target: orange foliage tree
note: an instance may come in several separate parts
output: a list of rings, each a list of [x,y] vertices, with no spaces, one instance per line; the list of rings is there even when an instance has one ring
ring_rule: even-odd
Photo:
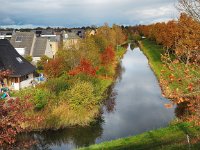
[[[179,56],[187,66],[190,61],[191,63],[191,59],[198,61],[198,60],[195,59],[199,59],[200,51],[200,23],[192,18],[188,16],[185,14],[181,14],[180,18],[178,22],[178,35],[175,49],[177,56]]]
[[[93,67],[93,66],[91,62],[92,61],[90,61],[86,59],[82,58],[79,65],[72,70],[68,72],[68,74],[73,76],[78,74],[83,73],[88,75],[95,76],[96,74],[96,72],[98,68]]]
[[[114,61],[115,57],[115,52],[112,46],[108,46],[103,52],[100,56],[101,60],[101,63],[104,65],[109,65]]]
[[[59,77],[65,70],[64,61],[62,57],[58,57],[56,58],[52,60],[51,60],[44,65],[44,73],[48,78],[52,78]]]

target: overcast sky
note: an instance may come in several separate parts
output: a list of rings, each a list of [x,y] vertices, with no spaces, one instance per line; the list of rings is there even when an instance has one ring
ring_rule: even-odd
[[[98,26],[103,24],[106,22],[112,25],[113,23],[117,24],[128,25],[143,24],[147,24],[160,21],[164,21],[177,18],[177,12],[175,6],[176,0],[0,0],[0,26],[10,26],[8,25],[17,26],[55,26],[74,27],[78,27],[92,25],[96,25]]]

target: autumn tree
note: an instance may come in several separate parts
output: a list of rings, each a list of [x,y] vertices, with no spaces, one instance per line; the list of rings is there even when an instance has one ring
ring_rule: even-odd
[[[117,25],[114,24],[112,27],[112,28],[114,31],[116,35],[115,38],[117,46],[118,45],[123,44],[123,43],[126,39],[126,37],[121,27]]]
[[[117,45],[116,42],[116,37],[117,35],[113,29],[112,30],[106,22],[105,25],[101,27],[100,26],[97,30],[97,36],[101,37],[106,40],[107,43],[106,46],[111,45],[114,47]]]
[[[53,78],[58,77],[65,71],[65,67],[63,63],[63,61],[64,61],[62,57],[61,58],[57,57],[57,58],[51,60],[46,63],[45,62],[44,69],[44,74],[49,78]]]
[[[175,49],[177,56],[187,64],[190,62],[191,58],[193,58],[193,61],[200,53],[200,23],[193,19],[194,18],[189,17],[185,14],[181,14],[180,18],[178,22],[178,35],[176,43],[176,47]]]
[[[44,69],[44,65],[49,61],[51,60],[48,56],[44,55],[44,57],[43,55],[39,61],[38,61],[36,65],[38,70],[43,70]]]
[[[72,70],[70,72],[69,70],[69,75],[74,75],[72,76],[82,73],[89,75],[94,76],[96,75],[97,68],[93,67],[91,61],[88,60],[83,58],[82,60],[81,58],[80,64]]]
[[[56,57],[63,59],[63,64],[65,67],[65,71],[67,71],[71,70],[75,67],[79,65],[80,61],[80,60],[82,57],[82,53],[83,53],[85,52],[80,50],[82,49],[79,48],[71,47],[66,49],[65,49],[61,51],[58,51],[56,55]]]
[[[100,61],[99,57],[98,56],[100,52],[100,50],[94,38],[95,37],[89,37],[87,38],[82,40],[81,45],[80,43],[81,58],[84,58],[88,60],[93,64],[91,65],[95,65],[95,66],[99,65]]]
[[[100,57],[101,59],[102,64],[105,65],[109,65],[114,61],[115,57],[115,52],[112,46],[108,46],[103,52]]]

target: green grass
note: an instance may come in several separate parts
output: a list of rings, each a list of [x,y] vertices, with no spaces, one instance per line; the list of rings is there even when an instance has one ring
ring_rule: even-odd
[[[100,144],[93,145],[89,147],[85,148],[81,148],[81,150],[96,150],[100,149],[105,150],[116,150],[120,149],[141,150],[161,150],[159,149],[166,150],[170,150],[168,149],[175,150],[187,150],[189,149],[189,145],[187,141],[187,135],[189,135],[190,139],[190,140],[193,144],[190,145],[190,148],[195,150],[196,149],[200,149],[200,143],[197,142],[198,138],[200,134],[200,128],[196,127],[193,127],[191,124],[187,123],[181,123],[174,125],[170,125],[169,127],[156,130],[152,131],[146,132],[142,134],[126,138],[116,140],[108,142],[104,142]]]
[[[142,50],[147,57],[149,61],[149,63],[157,77],[160,78],[161,72],[161,71],[163,67],[161,60],[161,54],[165,53],[164,52],[163,47],[161,45],[157,45],[154,41],[151,41],[147,39],[140,41],[140,46]]]

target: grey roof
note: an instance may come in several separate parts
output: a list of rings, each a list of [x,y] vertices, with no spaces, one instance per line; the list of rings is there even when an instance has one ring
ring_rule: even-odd
[[[13,31],[0,31],[0,35],[12,35],[13,33]]]
[[[11,77],[20,77],[34,72],[36,69],[35,67],[20,55],[10,43],[8,40],[0,40],[0,70],[6,70],[8,69],[12,71]]]
[[[31,32],[33,32],[38,35],[40,36],[41,35],[54,35],[54,30],[52,29],[45,29],[41,30],[31,30]]]
[[[33,52],[32,56],[35,57],[40,57],[46,54],[45,53],[45,52],[47,44],[47,40],[48,39],[39,37],[37,38],[36,39]]]
[[[80,39],[80,38],[77,34],[72,32],[69,32],[67,33],[68,37],[67,39]]]
[[[16,32],[12,37],[10,41],[12,45],[16,48],[25,48],[25,56],[30,55],[31,50],[34,40],[35,34],[32,32]],[[20,38],[21,38],[21,41],[15,41]]]
[[[59,42],[60,40],[60,35],[56,35],[55,37],[47,37],[48,40],[52,42]]]
[[[54,30],[50,29],[51,30],[42,30],[42,35],[54,35]]]

